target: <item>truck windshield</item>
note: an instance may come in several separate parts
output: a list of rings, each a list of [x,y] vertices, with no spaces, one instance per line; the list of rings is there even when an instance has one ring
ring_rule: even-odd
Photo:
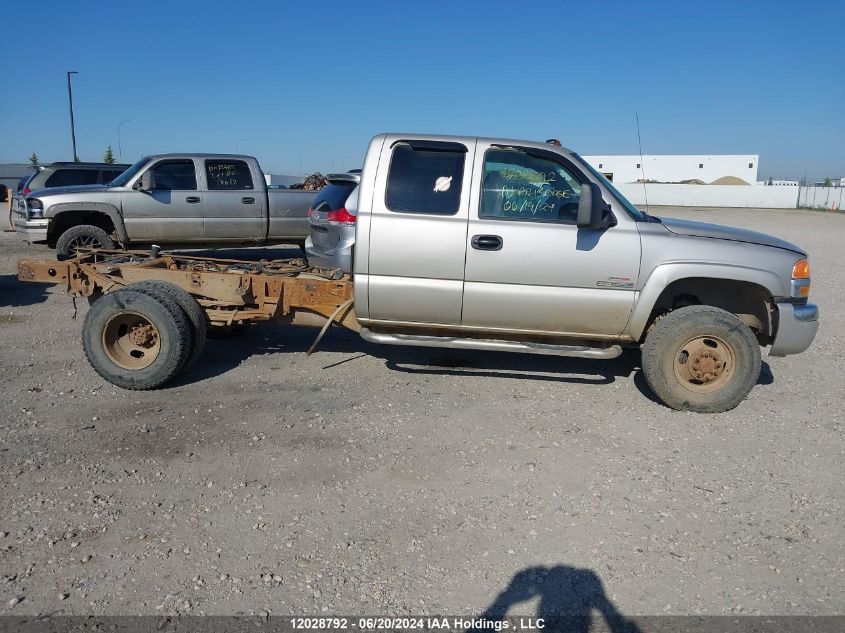
[[[149,163],[151,159],[147,157],[144,157],[128,168],[111,182],[110,186],[116,187],[125,186],[143,167]]]
[[[630,214],[635,221],[648,221],[648,216],[638,209],[617,190],[609,180],[578,155],[573,153],[573,156],[579,161],[581,165],[597,178],[605,187],[611,191],[618,201],[626,210]]]

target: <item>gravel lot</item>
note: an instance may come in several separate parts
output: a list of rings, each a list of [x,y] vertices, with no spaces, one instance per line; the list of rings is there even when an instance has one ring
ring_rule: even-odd
[[[374,346],[338,329],[328,334],[317,355],[304,356],[317,331],[263,326],[209,345],[194,371],[167,389],[141,393],[118,390],[99,378],[84,359],[70,300],[60,289],[16,282],[14,261],[21,256],[54,256],[46,247],[30,247],[6,232],[0,238],[0,613],[132,614],[187,613],[351,614],[422,613],[479,615],[510,587],[499,603],[522,615],[583,611],[600,603],[601,591],[623,614],[845,614],[845,514],[843,506],[843,407],[845,384],[837,357],[845,343],[845,284],[841,281],[845,215],[801,211],[685,209],[670,214],[766,231],[807,247],[813,257],[813,297],[822,307],[823,321],[814,347],[800,357],[765,359],[759,385],[737,410],[713,416],[673,412],[652,400],[633,352],[611,362]],[[272,256],[294,256],[295,250],[273,249]]]

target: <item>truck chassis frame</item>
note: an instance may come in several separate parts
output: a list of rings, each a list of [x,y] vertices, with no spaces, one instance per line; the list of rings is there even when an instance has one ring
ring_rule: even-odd
[[[352,279],[338,270],[326,270],[309,267],[303,259],[249,261],[194,256],[189,254],[160,253],[155,248],[150,251],[81,250],[74,259],[59,261],[24,259],[18,261],[17,272],[19,281],[55,284],[61,286],[75,298],[87,298],[91,303],[100,296],[123,288],[135,282],[154,280],[172,283],[190,294],[205,312],[212,327],[227,328],[263,321],[277,321],[291,325],[322,326],[334,322],[354,331],[361,330],[354,316]]]

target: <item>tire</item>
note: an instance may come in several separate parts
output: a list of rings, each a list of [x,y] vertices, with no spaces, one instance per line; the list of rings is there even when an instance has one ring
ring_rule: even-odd
[[[77,247],[81,247],[111,249],[115,248],[115,243],[107,232],[101,228],[93,225],[79,225],[67,229],[58,239],[56,243],[57,258],[61,261],[74,257]]]
[[[208,324],[205,312],[194,298],[186,291],[173,283],[157,280],[147,280],[130,284],[125,288],[145,292],[149,289],[165,294],[175,301],[182,308],[192,327],[192,343],[190,352],[182,369],[190,368],[201,355],[207,339],[208,329]]]
[[[758,381],[761,368],[760,348],[755,336],[748,326],[733,314],[715,307],[696,305],[678,309],[659,319],[650,330],[642,347],[642,367],[648,385],[663,403],[676,410],[686,410],[702,413],[721,413],[734,408],[745,398]]]
[[[83,347],[88,361],[99,375],[112,384],[129,390],[145,390],[157,388],[172,379],[184,364],[191,350],[191,325],[181,307],[166,295],[157,296],[132,290],[122,289],[102,297],[93,304],[86,315],[82,331]]]

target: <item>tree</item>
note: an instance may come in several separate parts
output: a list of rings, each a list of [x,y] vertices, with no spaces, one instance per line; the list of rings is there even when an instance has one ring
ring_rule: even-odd
[[[115,162],[111,145],[109,144],[106,149],[104,157],[103,162],[109,164],[114,164]]]
[[[39,159],[38,155],[34,152],[33,152],[29,159],[30,162],[32,166],[36,166],[39,165]]]
[[[831,179],[828,177],[826,177],[823,182],[823,187],[831,187],[832,185]]]

